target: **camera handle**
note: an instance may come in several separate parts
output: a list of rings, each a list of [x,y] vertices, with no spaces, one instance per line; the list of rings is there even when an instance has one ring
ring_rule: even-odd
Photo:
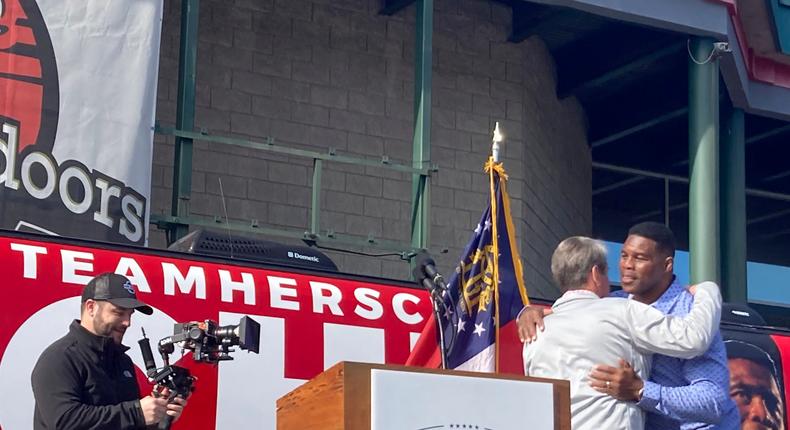
[[[174,417],[166,414],[163,419],[159,422],[158,427],[159,430],[169,430],[173,422]],[[168,403],[172,403],[173,400],[177,397],[185,398],[185,394],[175,391],[171,391],[168,397]]]
[[[149,339],[146,337],[144,329],[142,329],[143,338],[137,341],[140,348],[146,370],[146,374],[150,377],[156,373],[156,365],[151,348]]]
[[[147,376],[154,381],[157,386],[169,388],[170,392],[168,399],[168,404],[177,396],[184,398],[191,392],[195,379],[187,369],[181,367],[168,365],[169,357],[165,349],[160,344],[160,351],[162,354],[165,365],[162,369],[157,369],[151,348],[149,339],[145,335],[144,329],[143,332],[143,338],[138,341],[141,351],[146,369]],[[174,417],[166,414],[164,418],[158,423],[158,430],[169,430],[172,424]]]
[[[158,427],[159,430],[169,430],[172,424],[174,417],[166,414],[163,419],[159,422]],[[169,398],[169,402],[170,401],[175,397],[171,396],[171,398]]]

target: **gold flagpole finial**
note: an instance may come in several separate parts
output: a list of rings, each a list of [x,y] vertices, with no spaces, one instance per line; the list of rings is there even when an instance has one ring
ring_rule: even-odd
[[[492,158],[495,163],[499,162],[500,143],[504,141],[504,137],[500,131],[499,123],[498,120],[495,124],[495,128],[493,132],[492,147]]]

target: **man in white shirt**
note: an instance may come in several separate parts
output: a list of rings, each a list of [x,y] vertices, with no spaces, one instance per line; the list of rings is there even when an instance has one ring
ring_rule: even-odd
[[[620,401],[591,387],[588,375],[592,367],[598,363],[617,363],[622,358],[631,363],[636,373],[643,379],[648,377],[652,352],[680,358],[691,358],[706,352],[718,328],[721,309],[721,297],[717,286],[711,282],[703,282],[689,289],[696,296],[691,312],[683,318],[668,316],[656,309],[637,301],[603,297],[609,294],[605,247],[598,241],[584,237],[571,237],[560,243],[552,256],[552,273],[555,281],[565,293],[552,307],[552,314],[544,319],[546,329],[536,341],[524,345],[525,374],[532,376],[567,379],[571,382],[571,399],[572,429],[578,430],[623,429],[644,429],[644,414],[635,403]]]

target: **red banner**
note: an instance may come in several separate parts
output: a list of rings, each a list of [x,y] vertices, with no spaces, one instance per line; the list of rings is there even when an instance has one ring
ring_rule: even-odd
[[[171,253],[130,252],[124,248],[104,249],[0,236],[0,259],[2,265],[0,289],[5,305],[0,320],[0,426],[7,430],[32,428],[33,397],[28,378],[37,357],[48,344],[65,334],[70,321],[79,317],[79,297],[83,285],[95,274],[110,271],[126,275],[138,289],[140,298],[156,309],[152,317],[135,313],[124,343],[133,347],[129,352],[137,365],[143,367],[136,343],[142,326],[153,342],[172,333],[173,323],[209,319],[218,320],[222,325],[236,324],[242,315],[249,315],[261,323],[261,352],[257,355],[239,351],[234,352],[235,360],[216,366],[192,363],[184,364],[198,377],[197,388],[176,428],[202,429],[233,428],[274,428],[275,399],[340,360],[403,363],[431,310],[427,295],[419,290],[366,278],[297,272],[289,270],[226,264],[219,260],[186,259]]]

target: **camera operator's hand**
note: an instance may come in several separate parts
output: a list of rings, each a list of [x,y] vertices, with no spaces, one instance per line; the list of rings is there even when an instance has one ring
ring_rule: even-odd
[[[178,420],[183,411],[183,410],[187,403],[187,400],[180,397],[176,397],[172,402],[168,404],[167,409],[167,414],[173,417],[174,422]]]
[[[173,422],[177,421],[182,413],[184,408],[187,404],[187,400],[179,396],[175,396],[167,405],[167,409],[166,414],[173,417]],[[169,389],[165,388],[160,395],[164,396],[165,398],[169,398],[170,393]]]
[[[150,425],[155,424],[162,420],[169,408],[167,398],[148,396],[140,399],[140,404],[144,417],[146,425]]]

